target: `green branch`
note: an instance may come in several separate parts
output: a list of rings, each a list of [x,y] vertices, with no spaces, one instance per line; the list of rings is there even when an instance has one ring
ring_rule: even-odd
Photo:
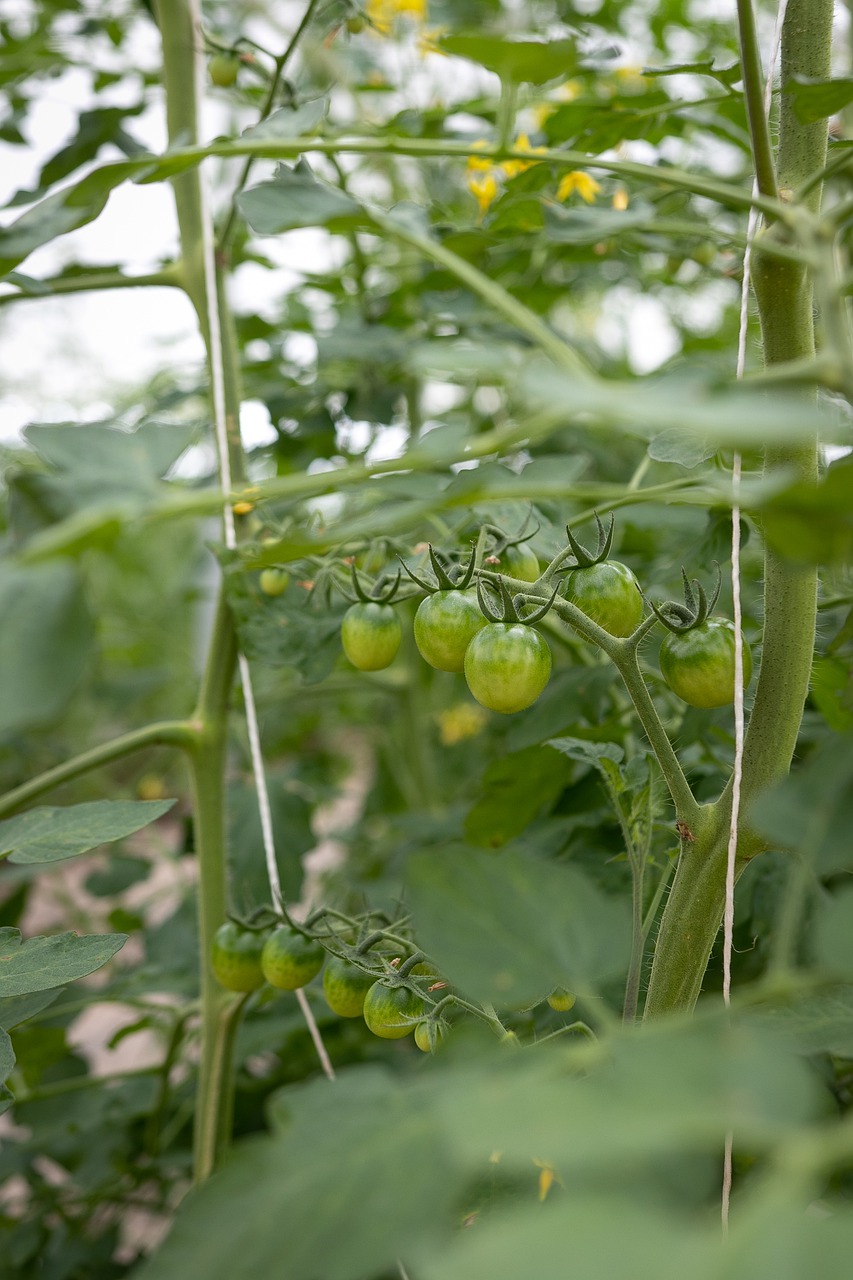
[[[18,811],[48,792],[74,779],[144,748],[166,744],[189,752],[196,742],[200,726],[192,721],[163,721],[131,732],[81,754],[41,774],[0,797],[0,817],[5,817]]]
[[[19,292],[0,295],[0,306],[23,299],[40,299],[96,291],[149,287],[183,287],[183,278],[180,264],[173,264],[155,272],[130,277],[119,271],[104,271],[71,276],[60,276],[34,282],[39,287],[31,289],[19,288]]]
[[[764,86],[761,55],[752,0],[737,0],[738,21],[742,76],[756,180],[759,192],[768,198],[778,199],[778,190],[769,127],[764,102]]]

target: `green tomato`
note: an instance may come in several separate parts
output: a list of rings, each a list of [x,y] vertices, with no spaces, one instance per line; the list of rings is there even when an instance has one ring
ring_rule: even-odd
[[[323,977],[323,985],[325,997],[332,1011],[342,1017],[357,1017],[362,1015],[366,994],[376,981],[375,976],[368,974],[347,960],[334,956],[329,958]]]
[[[237,992],[250,992],[262,987],[264,980],[261,958],[267,936],[265,932],[247,929],[232,921],[227,921],[219,927],[214,936],[211,957],[212,968],[217,981],[227,990]]]
[[[534,582],[539,578],[541,571],[538,558],[527,542],[506,548],[500,555],[500,571],[510,577],[529,582]]]
[[[363,16],[356,14],[349,17],[346,21],[346,29],[352,34],[357,34],[365,30],[366,22]]]
[[[283,569],[272,567],[262,570],[259,576],[259,582],[260,590],[269,597],[276,597],[282,595],[289,585],[290,577]]]
[[[376,671],[388,667],[398,652],[402,637],[402,629],[399,617],[391,605],[373,602],[367,603],[361,602],[352,605],[345,614],[342,624],[341,636],[344,652],[353,666],[362,671]]]
[[[316,976],[323,964],[325,952],[320,944],[285,924],[276,929],[268,938],[263,948],[261,964],[265,980],[279,990],[295,990],[304,986]]]
[[[444,1037],[444,1027],[437,1021],[422,1021],[415,1027],[414,1038],[416,1046],[424,1053],[434,1052]]]
[[[385,982],[379,981],[373,984],[367,993],[364,1004],[363,1015],[369,1030],[378,1037],[388,1039],[402,1038],[413,1032],[423,1018],[425,1010],[424,1003],[417,995],[402,986],[388,986]]]
[[[421,601],[414,619],[414,636],[418,650],[427,663],[436,669],[448,672],[459,672],[463,670],[466,650],[473,637],[486,626],[487,622],[477,603],[476,592],[465,592],[457,590],[437,591]]]
[[[576,997],[573,993],[558,987],[551,993],[547,999],[548,1005],[554,1010],[558,1012],[566,1012],[572,1009],[576,1001]]]
[[[667,685],[678,697],[692,706],[703,709],[712,709],[732,703],[734,698],[735,628],[730,620],[720,617],[712,617],[702,624],[684,633],[668,633],[661,644],[659,658],[660,668]],[[744,687],[748,686],[752,673],[752,661],[750,647],[743,639],[743,677]]]
[[[472,640],[465,655],[464,670],[469,689],[479,703],[491,710],[507,714],[520,711],[533,704],[545,688],[551,673],[551,652],[545,639],[530,626],[500,622],[487,624]]]
[[[643,602],[637,579],[627,566],[618,561],[605,561],[588,567],[571,570],[569,575],[565,595],[566,600],[574,604],[593,621],[615,637],[627,637],[636,629],[643,617]]]
[[[215,86],[226,88],[232,87],[236,82],[239,70],[239,59],[231,53],[216,53],[209,60],[209,72],[211,80]]]

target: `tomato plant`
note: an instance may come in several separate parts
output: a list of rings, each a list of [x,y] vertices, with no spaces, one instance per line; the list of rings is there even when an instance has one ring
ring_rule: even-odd
[[[320,944],[286,923],[275,929],[268,937],[263,947],[261,965],[265,979],[272,986],[281,990],[296,990],[306,985],[319,973],[325,958],[325,951]]]
[[[730,620],[720,617],[711,617],[701,624],[683,633],[668,633],[662,642],[659,655],[661,673],[669,688],[682,700],[697,708],[710,709],[728,705],[733,701],[735,681],[735,627]],[[743,639],[743,675],[744,687],[749,684],[752,672],[751,647]]]
[[[262,963],[262,956],[267,938],[266,931],[246,928],[233,921],[227,921],[219,927],[214,937],[211,958],[212,968],[218,982],[228,990],[238,992],[250,992],[259,988],[265,979]]]

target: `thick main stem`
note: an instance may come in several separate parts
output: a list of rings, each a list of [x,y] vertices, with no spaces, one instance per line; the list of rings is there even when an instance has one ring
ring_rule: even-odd
[[[815,637],[817,570],[793,566],[768,547],[764,565],[764,626],[762,663],[744,747],[742,803],[747,814],[751,799],[788,772],[794,753],[809,682]],[[697,998],[723,912],[728,817],[731,803],[731,784],[710,811],[695,841],[684,847],[661,925],[646,1006],[646,1017],[677,1008],[691,1008]],[[763,255],[758,243],[752,278],[759,307],[766,366],[815,356],[811,280],[804,265]],[[833,0],[790,0],[783,29],[781,79],[784,87],[794,74],[821,79],[829,77]],[[826,121],[803,125],[795,115],[789,97],[783,91],[777,168],[781,193],[791,190],[825,165],[827,141]],[[803,479],[815,480],[818,467],[817,442],[794,449],[776,449],[771,442],[766,452],[766,469],[787,468]],[[739,839],[741,871],[747,858],[762,848],[745,827]],[[812,188],[806,202],[814,213],[819,209],[820,186]]]

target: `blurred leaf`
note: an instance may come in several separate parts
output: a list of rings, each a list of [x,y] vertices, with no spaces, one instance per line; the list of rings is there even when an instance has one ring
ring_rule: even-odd
[[[143,858],[112,855],[104,868],[95,870],[86,878],[85,887],[86,892],[99,897],[112,897],[145,880],[152,872],[151,863]]]
[[[18,930],[0,930],[0,997],[15,996],[46,990],[85,976],[101,967],[123,946],[127,939],[125,935],[115,934],[82,937],[70,932],[50,937],[37,937],[22,942]]]
[[[795,114],[802,123],[810,123],[822,120],[843,110],[853,99],[853,77],[840,77],[828,80],[813,79],[795,74],[785,85],[784,91],[792,100]]]
[[[90,850],[102,844],[120,839],[139,830],[169,811],[177,801],[171,799],[160,801],[98,801],[67,807],[39,807],[0,823],[0,857],[8,853],[12,863],[21,864],[56,862]]]
[[[67,562],[55,562],[23,569],[7,561],[0,564],[0,615],[4,619],[0,638],[0,735],[51,723],[62,713],[82,676],[89,658],[93,635],[93,625],[75,568]]]
[[[315,177],[304,158],[293,169],[280,164],[273,180],[249,188],[238,197],[238,206],[253,230],[260,235],[274,235],[299,227],[327,227],[338,229],[364,224],[368,219],[358,202],[337,188]]]
[[[853,867],[850,833],[853,828],[853,738],[849,735],[826,742],[794,773],[772,787],[758,798],[750,809],[749,819],[765,837],[779,848],[793,850],[813,860],[818,874],[825,875]]]
[[[560,984],[572,991],[619,975],[627,964],[630,936],[627,903],[605,897],[575,868],[538,861],[510,849],[491,855],[464,846],[415,855],[409,860],[407,880],[418,940],[452,982],[470,996],[507,1008],[529,1005]]]
[[[5,1029],[0,1029],[0,1083],[5,1081],[8,1077],[15,1064],[15,1055],[10,1037]]]
[[[63,988],[58,987],[35,993],[8,997],[0,999],[0,1026],[5,1030],[11,1030],[43,1010],[56,1000]]]
[[[340,625],[346,605],[336,602],[331,609],[317,610],[304,589],[292,584],[282,596],[275,598],[263,596],[248,573],[238,566],[227,568],[225,582],[228,600],[239,633],[241,648],[248,658],[276,667],[287,667],[297,670],[308,683],[315,683],[327,677],[341,656]]]
[[[696,439],[685,439],[682,431],[676,427],[662,432],[651,440],[647,449],[648,456],[655,461],[677,464],[685,468],[690,469],[713,457],[716,451]]]
[[[654,215],[652,211],[642,206],[617,211],[603,206],[587,208],[549,204],[547,208],[544,234],[555,243],[586,245],[595,244],[612,236],[622,236],[629,230],[645,225]]]
[[[777,1002],[770,1006],[745,1010],[741,1016],[745,1019],[771,1028],[791,1040],[800,1051],[807,1053],[830,1053],[841,1057],[853,1059],[853,985],[838,985],[826,990],[812,991],[784,1002]]]
[[[235,1151],[214,1178],[185,1202],[161,1251],[138,1271],[139,1280],[171,1280],[178,1275],[204,1275],[209,1280],[231,1280],[238,1274],[268,1280],[285,1272],[289,1280],[365,1280],[395,1267],[397,1258],[428,1243],[432,1245],[450,1232],[452,1199],[458,1187],[441,1135],[429,1114],[412,1105],[405,1089],[383,1070],[364,1068],[346,1073],[335,1084],[322,1080],[275,1097],[272,1114],[284,1131],[274,1138],[255,1139]]]
[[[481,795],[466,817],[465,836],[474,844],[497,848],[521,833],[537,815],[554,802],[571,778],[572,768],[539,744],[520,751],[507,754],[490,763],[484,775]]]
[[[851,705],[851,671],[849,663],[833,658],[819,656],[814,659],[810,684],[811,697],[830,728],[840,733],[849,733],[853,728],[853,705]]]
[[[243,131],[241,137],[248,140],[255,139],[270,139],[309,136],[316,133],[328,110],[328,100],[318,99],[311,102],[307,102],[294,109],[286,107],[275,111],[265,119]]]
[[[812,938],[816,958],[819,964],[836,974],[853,977],[853,885],[844,885],[827,900],[821,903],[812,926]]]
[[[800,481],[770,498],[760,510],[763,529],[770,544],[784,556],[797,563],[847,563],[853,555],[853,457],[849,456],[830,466],[825,475],[815,484]]]
[[[439,47],[446,53],[476,62],[504,79],[519,83],[524,82],[540,85],[559,76],[568,77],[576,67],[577,57],[575,41],[568,39],[550,41],[530,40],[504,40],[479,33],[445,35],[440,38]]]

